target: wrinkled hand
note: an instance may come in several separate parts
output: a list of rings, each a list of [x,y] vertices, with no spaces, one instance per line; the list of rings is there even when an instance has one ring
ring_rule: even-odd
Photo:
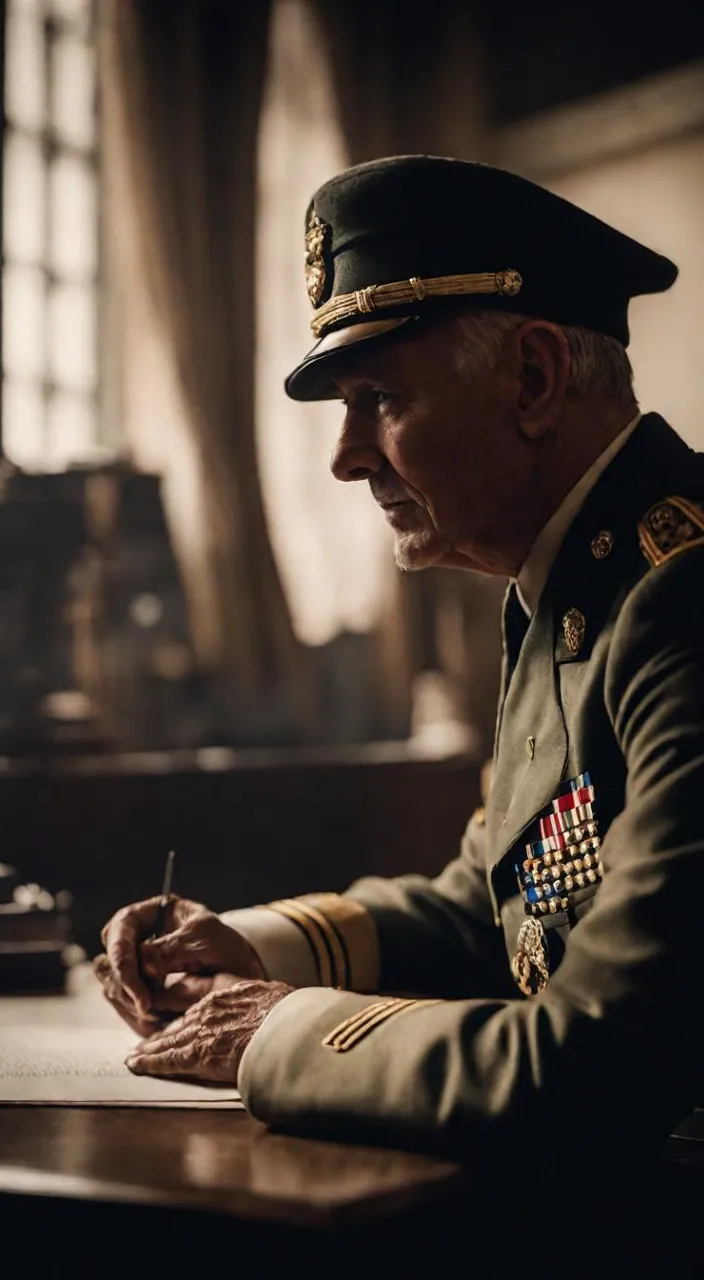
[[[193,1006],[169,1027],[140,1042],[126,1061],[128,1068],[136,1074],[186,1078],[199,1082],[236,1086],[239,1068],[244,1051],[270,1011],[295,989],[281,982],[247,980],[237,982],[225,989],[212,992]]]
[[[155,985],[150,992],[151,1005],[148,1012],[143,1012],[124,991],[115,977],[107,955],[101,954],[93,960],[94,971],[101,984],[104,996],[127,1024],[141,1037],[149,1036],[170,1023],[177,1017],[212,991],[219,990],[238,982],[239,978],[230,974],[220,973],[212,975],[178,974],[167,975],[161,988]]]
[[[123,908],[114,915],[104,928],[101,937],[107,953],[96,958],[94,968],[107,999],[138,1034],[147,1035],[218,987],[229,983],[227,974],[238,978],[264,978],[264,971],[256,953],[247,941],[202,904],[173,896],[168,905],[164,934],[158,938],[151,938],[160,901],[157,897]]]

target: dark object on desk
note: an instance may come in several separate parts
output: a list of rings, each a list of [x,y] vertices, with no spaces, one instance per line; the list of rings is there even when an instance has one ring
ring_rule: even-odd
[[[35,991],[61,991],[64,987],[70,941],[70,895],[64,892],[54,896],[37,884],[21,884],[15,868],[0,863],[0,992],[21,993]]]

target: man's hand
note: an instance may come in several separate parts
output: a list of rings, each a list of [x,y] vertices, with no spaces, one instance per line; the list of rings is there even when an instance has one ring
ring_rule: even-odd
[[[224,973],[212,975],[179,974],[167,975],[162,987],[154,986],[150,993],[151,1003],[149,1012],[143,1012],[124,991],[115,977],[107,955],[101,954],[93,960],[94,971],[101,984],[104,995],[127,1024],[141,1037],[149,1036],[173,1021],[179,1015],[212,991],[222,989],[239,981],[238,977]]]
[[[226,980],[224,974],[240,978],[264,978],[264,971],[256,953],[247,941],[202,904],[176,897],[169,901],[164,935],[151,939],[160,899],[156,897],[121,909],[104,927],[101,937],[107,953],[96,958],[94,968],[107,998],[126,1021],[141,1035],[149,1034],[175,1014],[181,1013]]]
[[[270,1011],[295,989],[283,983],[251,980],[234,983],[226,989],[212,992],[193,1006],[180,1018],[165,1029],[142,1041],[127,1059],[125,1064],[136,1074],[189,1078],[194,1081],[236,1086],[241,1059],[250,1041]]]

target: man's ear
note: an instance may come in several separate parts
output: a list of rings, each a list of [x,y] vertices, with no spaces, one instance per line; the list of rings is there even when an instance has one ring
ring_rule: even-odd
[[[532,320],[519,327],[515,335],[518,342],[519,377],[519,395],[517,407],[518,426],[523,435],[530,439],[538,439],[555,426],[561,414],[570,374],[570,353],[566,337],[560,327],[548,321]]]

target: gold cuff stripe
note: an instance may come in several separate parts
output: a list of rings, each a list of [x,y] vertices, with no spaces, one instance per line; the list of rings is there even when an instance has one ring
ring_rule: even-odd
[[[348,963],[347,986],[352,990],[373,992],[378,989],[379,975],[379,947],[377,934],[373,919],[367,910],[352,898],[333,893],[306,894],[294,901],[304,909],[308,904],[323,916],[337,936],[344,948]]]
[[[346,948],[338,932],[328,918],[312,904],[309,898],[304,897],[291,900],[284,900],[286,906],[296,908],[304,914],[321,931],[331,961],[332,981],[329,985],[336,987],[346,987],[346,980],[349,981],[349,965]]]
[[[314,955],[319,982],[323,986],[373,992],[378,983],[379,953],[376,929],[372,918],[365,908],[353,900],[334,893],[321,893],[270,902],[267,907],[292,921],[303,933]]]
[[[311,916],[298,908],[296,900],[283,900],[267,904],[267,908],[287,918],[299,928],[306,938],[313,953],[320,985],[324,987],[332,987],[336,985],[333,979],[333,958],[326,934]]]
[[[523,283],[520,273],[513,268],[497,272],[462,274],[427,278],[411,277],[406,280],[376,285],[332,298],[317,310],[310,323],[314,335],[318,339],[326,328],[342,320],[361,314],[371,314],[377,310],[416,301],[421,302],[430,297],[444,297],[497,294],[512,297],[519,293]]]
[[[353,1048],[379,1026],[393,1017],[421,1007],[430,1007],[443,1002],[439,1000],[413,999],[395,998],[369,1006],[361,1013],[346,1020],[326,1036],[322,1043],[322,1047],[328,1047],[339,1053],[347,1052]]]

